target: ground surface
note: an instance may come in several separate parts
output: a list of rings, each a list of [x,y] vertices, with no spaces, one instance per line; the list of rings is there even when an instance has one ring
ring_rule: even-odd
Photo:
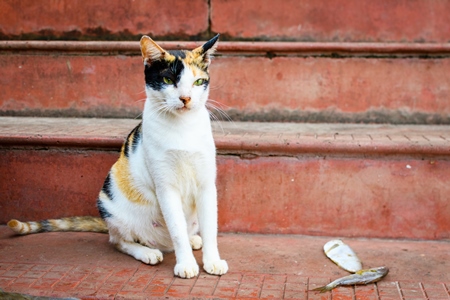
[[[222,299],[238,297],[248,298],[305,299],[450,299],[450,241],[420,241],[361,239],[345,239],[363,262],[364,268],[388,266],[391,272],[380,283],[357,287],[344,287],[336,289],[331,293],[319,294],[308,290],[348,274],[329,261],[322,252],[322,247],[331,238],[290,235],[266,235],[220,234],[219,241],[221,254],[228,262],[230,268],[229,273],[221,277],[211,276],[202,271],[198,278],[185,280],[173,277],[175,258],[173,253],[166,254],[162,263],[156,266],[145,265],[117,251],[110,245],[106,234],[84,233],[47,233],[24,236],[14,236],[6,226],[0,226],[0,288],[8,292],[19,292],[33,295],[90,299],[199,298],[218,298]],[[196,251],[196,257],[201,267],[201,251]]]

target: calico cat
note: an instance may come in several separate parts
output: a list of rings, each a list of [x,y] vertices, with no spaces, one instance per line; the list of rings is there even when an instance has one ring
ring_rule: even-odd
[[[220,259],[217,242],[217,208],[215,147],[213,139],[209,113],[206,107],[209,93],[209,76],[208,69],[218,42],[218,35],[201,46],[191,51],[167,51],[162,48],[148,36],[143,36],[140,42],[144,65],[145,83],[147,97],[144,108],[142,122],[132,130],[122,146],[119,159],[112,167],[98,196],[97,205],[101,218],[89,217],[76,217],[36,222],[22,222],[15,220],[8,221],[8,226],[16,232],[22,234],[51,231],[78,231],[109,232],[109,240],[119,250],[147,264],[157,264],[163,260],[162,252],[175,251],[176,261],[174,274],[185,279],[199,275],[199,268],[191,249],[203,249],[203,267],[206,272],[216,275],[226,274],[228,268],[227,261]]]

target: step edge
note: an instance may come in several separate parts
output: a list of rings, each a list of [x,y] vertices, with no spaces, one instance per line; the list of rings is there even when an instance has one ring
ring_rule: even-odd
[[[252,158],[247,154],[253,154],[257,156],[289,156],[293,157],[306,154],[317,155],[363,155],[367,156],[382,155],[396,155],[415,156],[415,155],[431,157],[440,156],[450,156],[450,147],[444,144],[438,145],[434,144],[424,145],[418,145],[411,143],[393,143],[371,142],[345,143],[347,142],[331,142],[325,141],[321,142],[301,141],[296,144],[278,143],[271,143],[263,144],[250,141],[239,141],[215,139],[216,147],[219,154],[238,154],[245,158],[247,157]]]
[[[402,143],[362,142],[354,143],[321,141],[309,141],[301,140],[295,143],[275,142],[267,142],[255,141],[231,138],[214,138],[218,155],[238,155],[244,158],[249,158],[263,156],[285,156],[294,157],[298,155],[308,154],[319,155],[330,155],[334,154],[345,155],[411,155],[434,156],[450,156],[450,147],[444,144],[436,145],[437,144],[419,145],[412,143]],[[56,136],[4,136],[0,135],[0,149],[4,146],[11,147],[37,148],[41,147],[56,148],[76,148],[102,150],[119,151],[123,144],[125,137],[112,137],[96,138],[85,136],[66,136],[62,135]]]
[[[278,54],[300,54],[304,53],[315,54],[332,53],[355,54],[396,55],[420,55],[431,54],[436,55],[440,54],[445,55],[450,54],[450,43],[384,43],[330,42],[220,42],[218,48],[218,54],[244,54],[248,53],[263,54],[271,53]],[[36,41],[32,40],[20,41],[13,40],[9,41],[0,41],[0,51],[20,52],[39,51],[82,52],[127,52],[139,55],[139,42],[131,41],[82,41]],[[201,45],[201,42],[181,41],[177,42],[169,41],[161,41],[157,43],[167,50],[192,49]]]
[[[53,147],[57,148],[72,147],[78,148],[119,150],[123,143],[126,136],[120,137],[106,137],[78,136],[56,135],[7,135],[9,136],[0,135],[0,149],[2,146],[19,147]]]

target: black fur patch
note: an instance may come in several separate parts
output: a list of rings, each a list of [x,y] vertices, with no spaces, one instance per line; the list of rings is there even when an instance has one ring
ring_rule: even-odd
[[[109,172],[104,182],[104,184],[102,188],[102,191],[107,195],[110,200],[113,200],[111,176]]]
[[[125,142],[124,149],[124,155],[129,158],[129,152],[131,147],[131,151],[134,152],[135,151],[138,144],[141,139],[142,131],[142,123],[141,123],[135,127],[130,133],[127,137]]]
[[[184,51],[180,50],[172,50],[168,51],[168,52],[178,58],[182,59],[186,58],[186,53]]]
[[[142,134],[142,121],[134,130],[134,132],[132,144],[132,151],[135,152],[138,144],[140,142]]]
[[[99,199],[97,199],[97,207],[100,215],[102,219],[104,219],[112,217],[112,214],[108,212],[104,206],[103,205],[102,201]]]
[[[218,34],[204,44],[202,47],[203,51],[204,52],[208,51],[217,41],[220,35],[221,34]]]
[[[144,69],[145,79],[146,85],[151,88],[155,90],[160,90],[166,87],[167,85],[162,78],[166,77],[172,80],[176,86],[180,79],[184,66],[181,60],[177,57],[173,62],[169,62],[164,60],[153,61],[150,65],[145,65],[145,71]]]
[[[51,232],[53,228],[49,221],[47,220],[45,220],[41,222],[41,227],[42,225],[41,232]]]
[[[205,83],[204,81],[203,86],[204,90],[206,90],[208,88],[209,84],[209,80],[205,80]]]

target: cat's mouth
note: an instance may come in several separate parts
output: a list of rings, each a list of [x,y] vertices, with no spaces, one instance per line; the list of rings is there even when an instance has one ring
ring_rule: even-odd
[[[183,112],[189,110],[190,110],[190,109],[184,106],[183,107],[176,109],[179,111]]]
[[[185,106],[178,107],[175,109],[179,112],[183,112],[191,110],[192,106],[191,108],[191,105],[183,105]]]

